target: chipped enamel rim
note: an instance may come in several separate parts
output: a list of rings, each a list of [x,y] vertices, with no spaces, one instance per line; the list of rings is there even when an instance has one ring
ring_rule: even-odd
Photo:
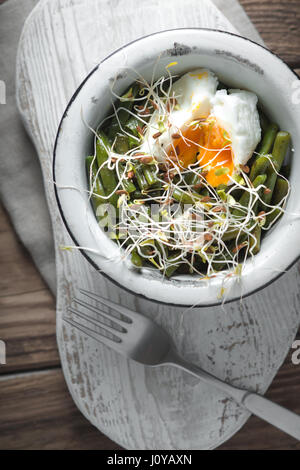
[[[68,231],[76,246],[99,250],[102,255],[82,249],[83,255],[96,269],[115,283],[134,294],[162,303],[186,306],[210,306],[232,301],[251,294],[267,286],[293,265],[300,255],[298,236],[300,228],[300,219],[290,214],[300,214],[300,198],[297,192],[296,175],[300,173],[300,159],[296,159],[300,143],[300,104],[296,100],[297,75],[276,55],[250,40],[228,32],[195,28],[164,31],[140,38],[116,51],[102,61],[87,77],[79,87],[68,104],[59,126],[54,149],[53,172],[55,192],[60,213]],[[138,272],[120,259],[119,250],[116,244],[107,238],[98,226],[91,205],[87,203],[87,196],[74,189],[61,189],[62,186],[76,187],[84,191],[87,187],[84,160],[90,149],[92,138],[82,120],[81,111],[86,121],[94,128],[110,109],[109,84],[114,77],[118,76],[117,85],[122,92],[133,80],[124,70],[123,66],[133,67],[148,77],[159,57],[157,76],[161,75],[164,67],[175,60],[178,64],[171,70],[180,74],[197,67],[207,67],[214,71],[222,81],[234,88],[249,89],[257,94],[262,105],[271,119],[276,120],[281,128],[291,132],[294,154],[290,179],[292,188],[285,214],[274,228],[268,232],[262,243],[261,252],[252,260],[248,260],[240,282],[233,278],[226,280],[225,298],[220,297],[223,280],[216,278],[206,281],[200,281],[194,276],[176,276],[170,280],[163,279],[159,272],[154,273],[144,269]]]

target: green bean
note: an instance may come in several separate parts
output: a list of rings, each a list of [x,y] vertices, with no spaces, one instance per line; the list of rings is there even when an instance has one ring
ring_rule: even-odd
[[[267,210],[267,205],[270,205],[273,193],[277,178],[277,174],[280,170],[286,155],[289,146],[290,140],[290,133],[281,131],[277,133],[272,153],[272,162],[275,168],[275,170],[272,165],[267,169],[267,175],[266,186],[270,191],[263,194],[262,198],[263,202],[262,206],[263,210]]]
[[[289,186],[288,182],[282,178],[277,178],[277,179],[274,190],[272,201],[272,205],[277,205],[281,204],[286,195],[288,194]],[[275,219],[279,218],[279,216],[283,214],[282,210],[279,209],[279,208],[275,208],[266,218],[266,228],[268,228]]]
[[[139,137],[138,126],[142,128],[144,124],[143,123],[140,119],[136,116],[131,115],[126,125],[127,128],[134,136]]]
[[[138,84],[134,84],[126,93],[125,96],[131,92],[131,98],[125,101],[119,100],[117,104],[117,110],[119,107],[126,108],[118,111],[118,120],[115,115],[110,122],[108,134],[109,141],[112,143],[116,136],[118,132],[121,132],[121,128],[125,127],[130,117],[129,111],[133,108],[134,100],[139,90]]]
[[[228,261],[232,260],[231,256],[226,252],[227,253],[223,253],[214,257],[214,261],[212,264],[214,271],[222,271],[226,266]]]
[[[116,137],[116,140],[114,145],[114,149],[116,153],[121,154],[123,155],[127,153],[129,149],[129,140],[127,136],[118,134]]]
[[[110,147],[107,136],[102,132],[100,132],[97,139],[96,149],[97,161],[98,165],[100,169],[100,174],[106,194],[108,195],[113,193],[111,197],[109,198],[109,202],[117,208],[118,195],[114,193],[117,186],[117,181],[115,171],[108,168],[106,163],[108,158],[108,151]]]
[[[249,204],[250,198],[250,191],[246,190],[245,190],[242,195],[239,201],[239,204],[244,207],[247,208]],[[265,183],[267,179],[267,174],[262,174],[264,175],[258,175],[253,182],[253,187],[256,188]],[[238,208],[233,210],[233,215],[236,216],[243,216],[246,212],[242,209]]]
[[[129,134],[128,139],[129,148],[132,149],[136,147],[140,144],[141,140],[141,135],[139,131],[138,132],[138,127],[143,127],[144,123],[135,116],[131,116],[128,121],[126,125],[126,129]]]
[[[134,266],[138,268],[141,268],[143,265],[143,261],[142,257],[138,254],[136,249],[134,249],[131,254],[131,261]]]
[[[122,176],[123,174],[123,177],[121,183],[125,191],[130,194],[131,193],[133,193],[136,189],[135,185],[134,184],[131,179],[128,179],[126,173],[126,167],[123,163],[119,163],[119,167],[121,175]]]
[[[136,179],[139,187],[143,194],[144,190],[145,191],[149,188],[149,184],[145,176],[141,167],[140,166],[134,168],[135,174]]]
[[[270,166],[270,163],[271,155],[263,155],[261,156],[255,160],[251,168],[250,175],[250,181],[254,181],[256,177],[260,174],[264,174],[269,166]]]
[[[175,187],[172,194],[172,197],[179,202],[183,203],[184,204],[194,204],[196,199],[196,201],[200,201],[201,200],[201,196],[197,193],[194,193],[194,192],[190,194],[184,191],[179,188]]]
[[[94,210],[96,210],[98,206],[106,200],[102,197],[105,196],[105,191],[102,184],[99,173],[97,176],[98,170],[96,160],[94,156],[87,156],[86,159],[86,168],[88,180],[90,186],[90,190],[92,191],[91,197]]]
[[[281,175],[288,179],[289,179],[291,170],[291,166],[290,164],[286,164],[284,165],[283,165],[280,171]]]
[[[275,186],[273,194],[272,203],[272,205],[277,205],[281,203],[284,198],[288,193],[289,188],[289,184],[288,181],[282,178],[278,177]]]
[[[200,183],[200,180],[198,174],[193,172],[188,172],[184,177],[185,182],[189,185],[192,186],[196,185],[196,184]]]
[[[165,272],[165,276],[169,278],[170,277],[174,274],[177,269],[179,268],[180,264],[175,262],[176,263],[172,263],[173,260],[177,258],[178,258],[178,253],[177,253],[173,255],[168,257],[168,262],[170,263],[168,267],[166,268]]]
[[[278,125],[275,123],[270,123],[267,128],[261,143],[258,150],[258,157],[262,155],[268,154],[271,150],[274,143],[274,141],[278,132]]]
[[[202,189],[201,188],[200,194],[203,198],[204,197],[210,196],[210,193],[208,189],[206,188]]]
[[[224,233],[222,237],[222,240],[225,241],[230,241],[236,238],[239,234],[240,233],[240,229],[235,229],[233,230],[229,230]]]
[[[143,165],[142,167],[144,175],[150,187],[151,186],[160,182],[154,170],[155,166],[153,167],[154,166]]]
[[[133,193],[136,189],[135,185],[133,183],[130,179],[125,179],[125,177],[122,181],[122,185],[125,191],[130,194],[131,193]]]
[[[290,139],[291,137],[289,133],[287,132],[282,131],[278,132],[275,140],[273,150],[272,152],[273,162],[277,171],[279,171],[283,163],[290,143]]]
[[[146,256],[151,256],[152,252],[155,251],[155,242],[153,239],[149,239],[140,243],[139,248],[141,252],[142,253]]]
[[[249,249],[253,255],[255,255],[260,251],[261,239],[261,228],[257,223],[252,232],[252,236],[250,236],[249,245]]]
[[[145,194],[144,194],[138,190],[137,190],[132,193],[131,194],[131,199],[134,200],[144,199],[145,198]]]
[[[227,186],[228,185],[221,183],[223,184],[219,184],[216,189],[218,191],[216,192],[221,191],[223,191],[221,190],[226,191],[230,188]]]
[[[226,252],[219,255],[214,258],[214,262],[212,265],[214,270],[216,271],[220,271],[224,269],[225,269],[226,264],[228,266],[232,260],[232,258],[230,254]],[[240,232],[240,235],[238,232],[236,235],[233,239],[235,241],[233,241],[227,245],[228,250],[232,252],[236,247],[236,246],[241,244],[247,241],[248,239],[248,233],[244,232]],[[215,261],[219,261],[219,263],[215,263]]]

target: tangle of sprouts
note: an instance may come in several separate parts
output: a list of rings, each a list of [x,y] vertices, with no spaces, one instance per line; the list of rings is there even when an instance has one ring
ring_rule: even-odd
[[[239,175],[229,177],[231,183],[226,187],[214,188],[206,180],[207,171],[219,154],[231,145],[230,139],[226,138],[227,146],[219,149],[215,156],[207,163],[196,162],[186,168],[179,159],[175,147],[173,152],[164,150],[164,159],[158,159],[154,153],[141,153],[141,147],[147,134],[174,132],[174,128],[170,129],[169,117],[173,110],[178,108],[177,97],[171,90],[174,78],[166,67],[167,75],[154,80],[155,70],[150,84],[139,74],[136,80],[140,91],[133,97],[130,91],[125,95],[117,96],[112,85],[112,95],[120,101],[118,109],[113,103],[113,113],[100,123],[99,127],[95,132],[95,152],[94,157],[96,161],[96,146],[99,129],[108,129],[112,119],[117,122],[118,130],[116,136],[107,149],[108,160],[98,167],[98,175],[104,167],[115,171],[117,184],[114,190],[102,197],[108,203],[114,195],[118,195],[118,218],[105,217],[109,230],[109,234],[119,245],[125,257],[136,253],[143,261],[143,265],[160,270],[163,275],[171,276],[175,271],[182,273],[195,273],[202,279],[210,278],[217,275],[240,276],[247,258],[255,255],[259,241],[256,236],[257,229],[267,232],[283,213],[290,190],[289,182],[284,176],[279,175],[288,182],[288,192],[278,204],[274,205],[265,203],[262,198],[267,188],[263,183],[254,188],[246,170],[241,165]],[[138,194],[128,194],[126,185],[139,165],[146,160],[155,176],[157,184],[149,187]],[[117,152],[117,141],[121,138],[130,139],[131,145],[124,153]],[[137,119],[138,125],[134,131],[122,123],[121,115]],[[184,136],[179,127],[176,131],[187,145],[197,146],[206,151],[210,150]],[[198,126],[210,126],[214,121],[198,119],[189,124],[194,129]],[[90,197],[100,197],[94,192],[96,181],[90,173]],[[248,193],[246,206],[239,203],[240,195]],[[188,183],[194,178],[198,179],[197,188]],[[258,204],[264,205],[264,211],[257,213]],[[105,212],[104,205],[99,205],[98,209]],[[274,172],[279,173],[270,159]],[[270,215],[273,215],[271,223],[267,223]],[[216,166],[222,166],[222,162]]]

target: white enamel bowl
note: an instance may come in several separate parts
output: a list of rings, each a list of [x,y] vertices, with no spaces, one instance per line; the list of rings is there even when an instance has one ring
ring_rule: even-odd
[[[54,163],[53,167],[56,193],[60,211],[67,228],[76,245],[90,248],[95,251],[82,251],[93,266],[116,283],[135,294],[164,303],[179,305],[213,305],[222,302],[220,295],[222,280],[217,278],[207,281],[200,281],[194,276],[176,276],[170,280],[163,279],[159,272],[154,273],[147,270],[139,272],[130,267],[130,263],[122,261],[117,245],[106,237],[98,226],[86,193],[87,185],[84,159],[91,151],[93,138],[82,118],[94,129],[111,109],[110,81],[117,77],[116,90],[122,94],[133,80],[133,72],[126,72],[126,67],[136,70],[149,80],[156,64],[156,77],[162,76],[168,63],[176,61],[177,65],[172,68],[173,73],[180,74],[198,67],[206,67],[215,72],[221,81],[234,88],[248,89],[255,92],[269,117],[277,122],[282,130],[288,130],[292,136],[293,153],[291,179],[292,190],[287,207],[287,212],[278,223],[264,238],[260,252],[254,259],[248,261],[240,283],[231,278],[227,283],[226,302],[248,295],[269,284],[296,261],[300,253],[299,235],[300,231],[300,219],[294,215],[300,213],[300,185],[298,179],[300,172],[300,106],[297,94],[297,77],[281,59],[264,48],[244,38],[224,32],[200,29],[177,29],[154,34],[137,40],[116,51],[100,63],[88,76],[73,96],[65,112],[59,127],[54,153]],[[71,188],[62,190],[62,186]]]

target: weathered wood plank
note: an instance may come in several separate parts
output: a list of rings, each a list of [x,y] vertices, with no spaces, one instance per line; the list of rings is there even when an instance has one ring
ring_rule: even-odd
[[[267,46],[273,51],[279,55],[293,67],[295,68],[300,66],[300,9],[299,0],[240,0],[240,2],[263,38]]]
[[[24,375],[4,380],[0,378],[1,397],[0,404],[0,431],[0,449],[37,449],[41,450],[50,449],[118,449],[117,445],[100,433],[79,413],[70,396],[60,369]]]
[[[119,447],[96,429],[81,415],[75,406],[67,390],[61,371],[59,369],[40,373],[28,374],[4,380],[0,378],[1,397],[0,404],[1,423],[0,428],[0,449],[85,449],[110,450],[121,449]],[[233,450],[244,449],[271,449],[300,450],[300,443],[268,424],[255,417],[251,417],[247,424],[229,441],[219,449]],[[281,369],[267,394],[269,398],[280,404],[300,413],[299,391],[300,375],[300,366],[291,365],[290,356]]]
[[[21,293],[46,289],[46,286],[39,273],[34,265],[30,256],[24,247],[19,241],[17,236],[13,230],[6,213],[2,205],[0,205],[0,285],[0,296],[17,295]]]
[[[225,403],[222,395],[174,369],[164,368],[149,370],[128,362],[62,325],[62,316],[76,291],[76,280],[86,287],[152,316],[171,333],[185,357],[199,364],[217,375],[243,387],[265,391],[280,365],[299,324],[297,296],[298,274],[295,268],[281,280],[254,296],[244,301],[242,306],[238,303],[229,305],[225,312],[220,308],[192,310],[183,318],[181,309],[174,309],[135,299],[98,276],[77,251],[70,255],[57,250],[59,295],[58,312],[58,336],[61,354],[63,358],[65,376],[77,405],[85,416],[101,430],[128,448],[208,448],[218,445],[240,427],[248,416],[233,403]],[[93,20],[88,23],[88,40],[86,35],[88,19],[97,15],[100,2],[80,0],[71,4],[66,0],[60,0],[59,4],[52,1],[42,2],[28,23],[21,42],[18,66],[19,88],[18,95],[21,112],[40,155],[55,232],[57,245],[71,243],[58,217],[51,179],[51,166],[52,146],[59,118],[75,87],[97,61],[114,47],[155,29],[193,24],[232,29],[210,5],[206,16],[203,9],[199,10],[199,18],[189,16],[180,1],[174,11],[174,17],[168,17],[155,9],[156,2],[146,2],[153,13],[151,24],[135,19],[136,6],[134,2],[126,2],[126,11],[121,10],[123,4],[118,1],[118,10],[108,9],[106,23],[114,24],[116,13],[126,16],[126,27],[120,36],[117,27],[114,44],[104,40],[99,44],[99,26]],[[78,50],[82,51],[84,61],[78,57]],[[280,305],[285,305],[284,319]],[[88,8],[92,8],[93,16],[88,15]],[[51,21],[55,17],[55,27]]]
[[[28,369],[43,368],[59,364],[59,360],[56,343],[55,326],[55,300],[41,278],[29,255],[15,234],[4,209],[0,205],[0,334],[0,338],[6,342],[7,354],[7,365],[0,367],[0,374]]]
[[[48,289],[41,290],[15,295],[0,297],[0,339],[4,340],[6,344],[6,365],[0,366],[0,374],[25,370],[56,366],[60,364],[56,343],[55,326],[55,303],[53,297]]]

